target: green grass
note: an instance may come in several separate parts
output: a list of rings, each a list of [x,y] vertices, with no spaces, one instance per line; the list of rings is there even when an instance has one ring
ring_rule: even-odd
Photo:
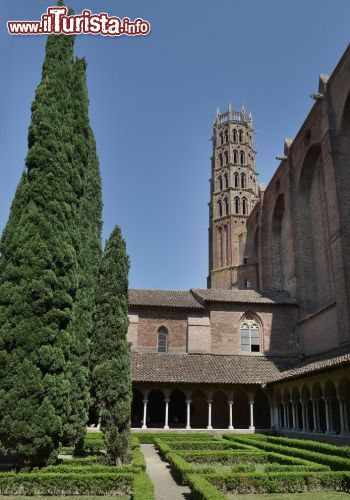
[[[0,498],[3,498],[7,500],[27,500],[30,498],[34,498],[40,500],[54,500],[56,499],[75,500],[78,498],[82,498],[85,500],[99,499],[110,500],[114,499],[123,500],[130,500],[131,497],[127,495],[109,496],[85,496],[81,495],[73,496],[37,496],[33,497],[25,496],[1,496],[0,494]]]

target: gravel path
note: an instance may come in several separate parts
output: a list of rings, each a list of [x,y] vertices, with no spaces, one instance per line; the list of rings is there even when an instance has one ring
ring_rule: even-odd
[[[162,461],[159,455],[152,444],[141,444],[141,449],[144,455],[146,462],[146,470],[150,478],[154,485],[155,491],[155,496],[156,500],[182,500],[191,498],[190,489],[186,486],[181,486],[176,483],[170,472],[170,466],[166,462]]]

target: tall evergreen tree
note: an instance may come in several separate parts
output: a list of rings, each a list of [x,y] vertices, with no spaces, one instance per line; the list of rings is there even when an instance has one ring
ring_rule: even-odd
[[[102,225],[101,214],[102,210],[101,183],[99,165],[93,133],[89,123],[88,108],[88,96],[86,82],[86,64],[84,59],[78,59],[74,65],[72,94],[74,115],[73,163],[80,173],[80,177],[84,179],[82,187],[82,196],[77,217],[77,225],[80,229],[78,253],[78,259],[79,269],[77,294],[73,310],[73,316],[69,330],[74,341],[72,348],[69,367],[71,394],[70,399],[69,418],[65,427],[65,441],[71,444],[81,445],[85,433],[90,402],[89,379],[89,344],[93,328],[92,314],[94,307],[95,293],[101,256],[101,233]]]
[[[0,445],[2,450],[16,455],[21,464],[40,465],[55,460],[69,410],[69,378],[66,371],[66,363],[70,356],[71,342],[68,330],[77,288],[78,264],[76,248],[79,234],[75,226],[82,182],[79,172],[72,160],[71,138],[74,132],[74,122],[71,92],[73,72],[73,38],[65,36],[50,36],[47,43],[41,82],[38,87],[32,107],[32,120],[29,130],[26,169],[19,184],[11,210],[9,219],[1,240],[0,273]]]
[[[101,265],[98,290],[96,298],[95,326],[92,347],[92,357],[94,365],[92,376],[94,389],[100,412],[101,426],[104,436],[107,452],[111,463],[117,464],[124,462],[129,446],[130,416],[132,395],[130,369],[130,348],[126,338],[128,325],[127,311],[128,307],[128,281],[129,261],[126,251],[126,244],[122,237],[120,228],[116,226],[106,244]]]

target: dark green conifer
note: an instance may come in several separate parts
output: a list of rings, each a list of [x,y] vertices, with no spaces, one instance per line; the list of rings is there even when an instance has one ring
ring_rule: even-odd
[[[106,245],[102,259],[98,289],[96,297],[95,327],[92,348],[92,357],[94,364],[92,378],[100,415],[101,426],[104,436],[107,452],[110,462],[116,464],[124,462],[129,447],[130,413],[132,395],[130,369],[130,348],[126,338],[128,325],[127,311],[128,307],[128,282],[129,260],[127,255],[125,242],[122,237],[120,228],[117,226],[113,231]]]
[[[47,43],[41,82],[38,87],[32,107],[32,117],[28,139],[29,149],[26,160],[26,169],[19,184],[7,224],[1,240],[0,273],[0,446],[3,451],[17,456],[20,464],[41,465],[53,461],[56,457],[69,409],[69,378],[65,367],[70,356],[71,342],[68,330],[78,285],[78,275],[77,242],[80,234],[75,225],[82,183],[80,173],[73,163],[71,141],[74,130],[71,93],[73,70],[73,38],[65,36],[50,36]]]

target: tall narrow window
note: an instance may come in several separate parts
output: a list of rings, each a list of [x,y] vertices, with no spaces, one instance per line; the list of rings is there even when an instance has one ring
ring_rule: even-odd
[[[217,204],[217,212],[219,217],[221,217],[223,215],[222,210],[222,203],[220,199]]]
[[[228,152],[226,150],[224,154],[225,160],[225,164],[228,164],[229,160]]]
[[[248,213],[248,206],[247,199],[244,197],[242,200],[242,213],[243,215],[247,215]]]
[[[234,151],[233,154],[233,161],[236,165],[238,162],[238,155],[237,151]]]
[[[242,188],[246,188],[246,174],[242,173],[241,176],[241,186]]]
[[[166,353],[168,349],[168,331],[166,327],[160,327],[158,330],[158,340],[157,351],[160,353]]]
[[[225,132],[225,141],[228,142],[229,138],[227,129]]]
[[[239,197],[235,197],[234,201],[235,207],[235,212],[236,214],[240,214],[240,201]]]
[[[223,188],[223,182],[221,174],[218,179],[219,188],[220,192]]]
[[[239,187],[239,176],[238,172],[235,172],[234,175],[234,184],[235,188]]]
[[[229,246],[228,231],[228,227],[226,224],[224,227],[224,231],[225,249],[225,260],[224,264],[227,265],[229,265]]]
[[[226,172],[223,177],[224,183],[223,181],[224,189],[226,189],[228,188],[228,175]]]
[[[245,155],[243,151],[241,151],[240,156],[240,163],[243,165],[245,162]]]
[[[220,143],[222,146],[223,142],[223,134],[221,131],[219,138],[220,136]]]
[[[219,165],[222,166],[223,166],[223,158],[221,152],[218,157],[219,161]]]
[[[225,215],[228,215],[229,213],[229,202],[228,198],[225,198],[224,201],[224,211]]]
[[[222,250],[223,252],[222,243],[222,229],[223,228],[219,227],[218,232],[218,267],[221,267],[222,265]]]
[[[232,134],[233,132],[233,141],[236,142],[237,142],[237,133],[236,129],[233,129]]]
[[[241,340],[241,352],[261,352],[261,334],[259,325],[254,318],[250,319],[247,319],[251,317],[250,315],[244,319],[242,323],[240,328]]]
[[[239,130],[239,141],[240,143],[243,142],[243,134],[242,130]]]

